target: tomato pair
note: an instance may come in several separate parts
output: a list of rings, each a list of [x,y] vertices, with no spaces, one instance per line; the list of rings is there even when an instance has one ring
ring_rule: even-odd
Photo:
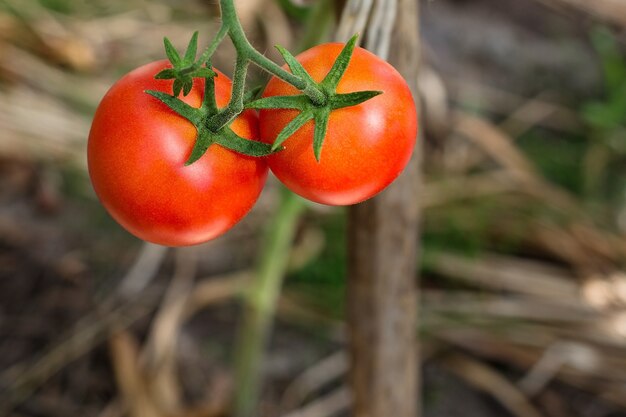
[[[384,93],[356,106],[333,110],[329,117],[326,137],[318,163],[313,152],[313,121],[307,122],[282,144],[284,149],[263,159],[246,156],[213,144],[197,162],[185,167],[197,135],[196,128],[161,102],[143,91],[151,89],[170,93],[172,81],[154,79],[154,75],[168,66],[167,61],[159,61],[140,67],[120,79],[104,97],[96,112],[89,137],[88,156],[89,173],[96,193],[109,213],[131,233],[144,240],[171,246],[192,245],[217,237],[237,223],[254,205],[265,183],[268,167],[291,190],[310,200],[331,205],[354,204],[372,197],[392,182],[407,164],[414,146],[417,130],[416,110],[408,85],[392,66],[364,49],[356,48],[337,89],[338,94],[366,90],[379,90]],[[246,139],[273,143],[279,133],[297,114],[296,110],[271,109],[259,111],[246,110],[235,119],[230,128],[237,134]],[[331,68],[342,48],[342,44],[323,44],[298,55],[298,60],[315,81],[321,81]],[[300,91],[274,77],[265,88],[264,97],[295,95]],[[216,102],[219,107],[225,106],[230,98],[231,82],[221,72],[215,79]],[[178,97],[192,107],[201,107],[205,79],[197,78],[189,95]]]

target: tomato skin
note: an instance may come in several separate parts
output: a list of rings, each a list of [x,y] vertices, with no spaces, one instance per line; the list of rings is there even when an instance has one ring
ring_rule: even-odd
[[[356,106],[334,110],[330,116],[326,138],[323,145],[319,162],[315,159],[312,147],[314,124],[311,120],[282,144],[285,149],[271,156],[268,161],[271,171],[292,191],[312,201],[329,205],[349,205],[363,201],[375,195],[391,183],[402,171],[408,162],[413,151],[417,134],[417,114],[415,104],[406,81],[390,64],[364,49],[356,47],[351,60],[337,88],[337,93],[347,93],[365,90],[380,90],[382,94]],[[317,45],[296,57],[316,82],[320,82],[327,74],[344,45],[336,43]],[[281,130],[299,113],[295,110],[273,109],[260,111],[260,124],[261,140],[272,144]],[[263,97],[302,94],[294,88],[274,76],[263,93]]]
[[[184,165],[192,150],[197,132],[191,123],[171,110],[164,104],[143,91],[150,89],[171,93],[173,80],[154,80],[154,75],[171,65],[165,60],[151,63],[138,68],[127,74],[112,86],[100,103],[93,120],[88,143],[88,160],[89,174],[96,193],[107,211],[129,232],[146,241],[169,246],[184,246],[205,242],[222,234],[240,220],[254,205],[264,185],[268,171],[265,159],[245,156],[213,144],[200,159],[189,166]],[[245,111],[230,125],[234,132],[247,139],[258,139],[258,119],[255,111]],[[227,104],[231,90],[231,81],[219,72],[215,80],[217,105],[221,108]],[[192,90],[188,96],[179,98],[192,106],[199,107],[203,97],[204,79],[196,79]]]

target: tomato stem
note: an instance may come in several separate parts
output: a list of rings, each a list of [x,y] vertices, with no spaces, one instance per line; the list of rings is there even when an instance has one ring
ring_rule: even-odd
[[[219,45],[228,34],[229,32],[229,25],[222,24],[218,32],[213,39],[211,43],[203,53],[198,61],[200,64],[205,63],[210,60]]]
[[[225,126],[229,125],[232,120],[243,111],[243,104],[245,89],[245,81],[249,64],[248,60],[239,55],[236,61],[233,79],[233,86],[230,100],[228,106],[212,117],[208,121],[209,128],[215,133]]]
[[[248,63],[252,62],[262,69],[292,85],[310,98],[312,102],[318,105],[325,103],[327,97],[316,84],[290,73],[255,49],[248,40],[236,12],[233,0],[220,0],[222,20],[222,27],[220,31],[229,36],[237,52],[237,59],[234,74],[234,81],[232,94],[228,106],[221,112],[210,120],[210,129],[216,131],[228,124],[243,110],[244,86],[248,67]]]

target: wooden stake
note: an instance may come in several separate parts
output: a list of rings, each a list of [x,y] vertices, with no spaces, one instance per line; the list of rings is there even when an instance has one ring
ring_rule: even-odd
[[[350,384],[354,395],[353,417],[415,417],[420,414],[418,349],[416,340],[417,324],[417,301],[416,268],[417,264],[419,207],[418,203],[421,144],[419,140],[415,155],[400,178],[380,195],[366,202],[350,208],[348,224],[349,263],[348,270],[347,317],[351,359]],[[418,2],[411,0],[398,0],[398,15],[391,45],[389,61],[403,74],[417,98],[417,72],[419,61],[418,16]]]

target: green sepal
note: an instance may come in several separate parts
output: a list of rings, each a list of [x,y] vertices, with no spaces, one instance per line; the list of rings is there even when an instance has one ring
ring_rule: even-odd
[[[185,118],[195,125],[200,124],[202,119],[202,113],[199,109],[189,105],[176,97],[160,91],[151,90],[147,90],[144,92],[156,98],[166,105],[177,114]]]
[[[198,129],[198,132],[195,144],[189,157],[185,163],[185,166],[188,166],[192,164],[202,157],[206,152],[209,147],[214,143],[214,138],[207,129]]]
[[[290,137],[310,120],[314,118],[313,112],[308,111],[304,111],[298,115],[286,125],[276,138],[272,146],[272,150],[276,150]]]
[[[235,133],[229,128],[224,128],[220,133],[215,135],[214,139],[216,143],[228,149],[232,150],[241,154],[256,157],[260,157],[267,156],[275,152],[273,151],[270,145],[265,143],[246,139],[241,137]]]
[[[290,52],[280,45],[275,45],[276,48],[282,56],[293,74],[303,79],[308,84],[316,84],[315,82],[304,68],[296,59]]]
[[[154,78],[157,79],[172,79],[176,77],[176,72],[174,69],[170,68],[166,68],[157,73]]]
[[[192,36],[188,45],[183,61],[184,65],[189,65],[193,64],[196,57],[197,52],[198,36],[198,31],[195,31]]]
[[[230,127],[225,127],[215,134],[204,127],[198,129],[198,135],[196,142],[188,159],[185,163],[186,167],[200,159],[206,152],[210,146],[216,144],[246,156],[255,157],[263,157],[274,153],[269,144],[243,138],[234,133]]]
[[[274,96],[257,99],[246,104],[246,108],[261,109],[296,109],[303,110],[312,103],[306,95],[294,95],[292,96]]]
[[[183,85],[183,81],[180,79],[175,79],[173,85],[173,94],[174,96],[178,96],[180,93],[182,89]]]
[[[330,106],[333,110],[357,105],[369,100],[383,93],[382,91],[360,91],[351,93],[343,94],[338,94],[332,97],[330,101]]]
[[[330,113],[330,110],[325,110],[318,113],[315,117],[315,127],[314,132],[313,147],[315,159],[319,162],[320,161],[322,146],[326,135]]]
[[[186,96],[189,94],[193,86],[193,80],[191,79],[187,80],[184,80],[183,83],[183,95]]]
[[[331,91],[335,91],[340,81],[348,66],[358,38],[358,34],[355,34],[346,44],[335,61],[330,71],[319,85],[324,89]]]
[[[217,74],[209,68],[205,67],[201,67],[192,72],[191,75],[192,77],[197,78],[212,78],[216,76],[217,76]]]
[[[181,61],[180,55],[179,54],[174,47],[171,42],[167,37],[164,37],[164,43],[166,54],[168,58],[174,67],[180,65]]]

